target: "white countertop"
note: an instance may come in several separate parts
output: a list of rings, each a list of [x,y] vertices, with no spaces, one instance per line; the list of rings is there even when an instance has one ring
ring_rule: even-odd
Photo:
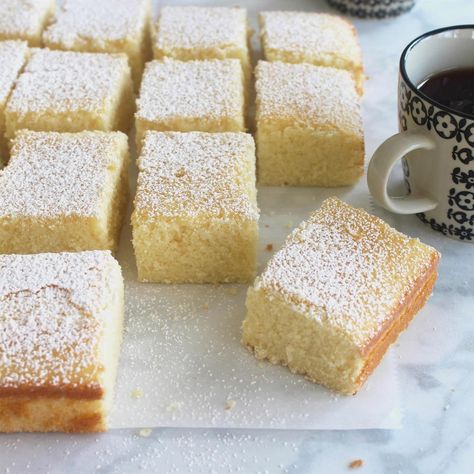
[[[403,427],[399,430],[319,431],[180,429],[153,429],[148,437],[138,436],[138,430],[115,430],[103,435],[72,436],[59,434],[41,435],[0,435],[0,472],[18,473],[39,472],[59,473],[186,472],[210,473],[243,472],[335,473],[353,472],[370,473],[444,473],[462,474],[474,471],[474,245],[453,242],[428,230],[414,217],[399,217],[377,210],[390,224],[435,246],[443,253],[439,279],[427,311],[423,311],[400,338],[395,348],[402,394]],[[418,0],[417,6],[411,12],[396,19],[380,21],[354,21],[359,29],[368,79],[364,101],[364,115],[368,158],[379,143],[397,130],[396,93],[398,58],[403,48],[410,40],[426,31],[443,26],[474,22],[474,7],[471,0]],[[323,0],[295,0],[286,4],[292,9],[329,10]],[[266,0],[259,2],[259,10],[275,8],[275,1]],[[363,468],[350,470],[347,464],[356,459],[363,459]],[[249,1],[235,2],[254,9],[257,2]]]

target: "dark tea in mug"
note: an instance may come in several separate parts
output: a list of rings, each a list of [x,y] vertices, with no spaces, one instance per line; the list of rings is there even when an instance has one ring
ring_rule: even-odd
[[[419,90],[427,96],[444,106],[467,115],[474,116],[474,68],[461,68],[457,69],[452,69],[440,72],[435,74],[424,81],[418,86]]]

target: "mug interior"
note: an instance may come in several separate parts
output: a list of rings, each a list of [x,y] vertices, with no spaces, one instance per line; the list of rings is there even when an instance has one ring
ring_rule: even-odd
[[[418,90],[419,85],[432,75],[445,70],[459,68],[474,68],[474,25],[459,25],[440,29],[429,32],[413,40],[406,48],[402,54],[400,64],[400,71],[406,83],[417,91],[419,95],[443,109],[449,109],[438,103]],[[472,118],[473,117],[458,111],[452,111],[458,115]]]

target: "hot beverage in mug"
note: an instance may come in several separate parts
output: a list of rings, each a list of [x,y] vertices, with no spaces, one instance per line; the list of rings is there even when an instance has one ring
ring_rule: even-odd
[[[438,103],[455,111],[474,116],[474,68],[459,68],[443,71],[435,74],[429,77],[418,86],[419,90]]]

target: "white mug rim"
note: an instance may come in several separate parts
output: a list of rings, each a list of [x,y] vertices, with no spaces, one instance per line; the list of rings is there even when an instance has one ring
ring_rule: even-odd
[[[451,114],[471,120],[474,120],[474,114],[468,114],[446,106],[436,101],[422,92],[417,86],[415,86],[409,77],[406,70],[406,60],[409,53],[421,42],[431,36],[434,36],[442,32],[467,29],[474,29],[474,24],[464,24],[462,25],[457,25],[440,28],[426,32],[413,40],[406,46],[401,55],[399,68],[401,76],[406,84],[415,94],[419,95],[422,99],[438,108]]]

